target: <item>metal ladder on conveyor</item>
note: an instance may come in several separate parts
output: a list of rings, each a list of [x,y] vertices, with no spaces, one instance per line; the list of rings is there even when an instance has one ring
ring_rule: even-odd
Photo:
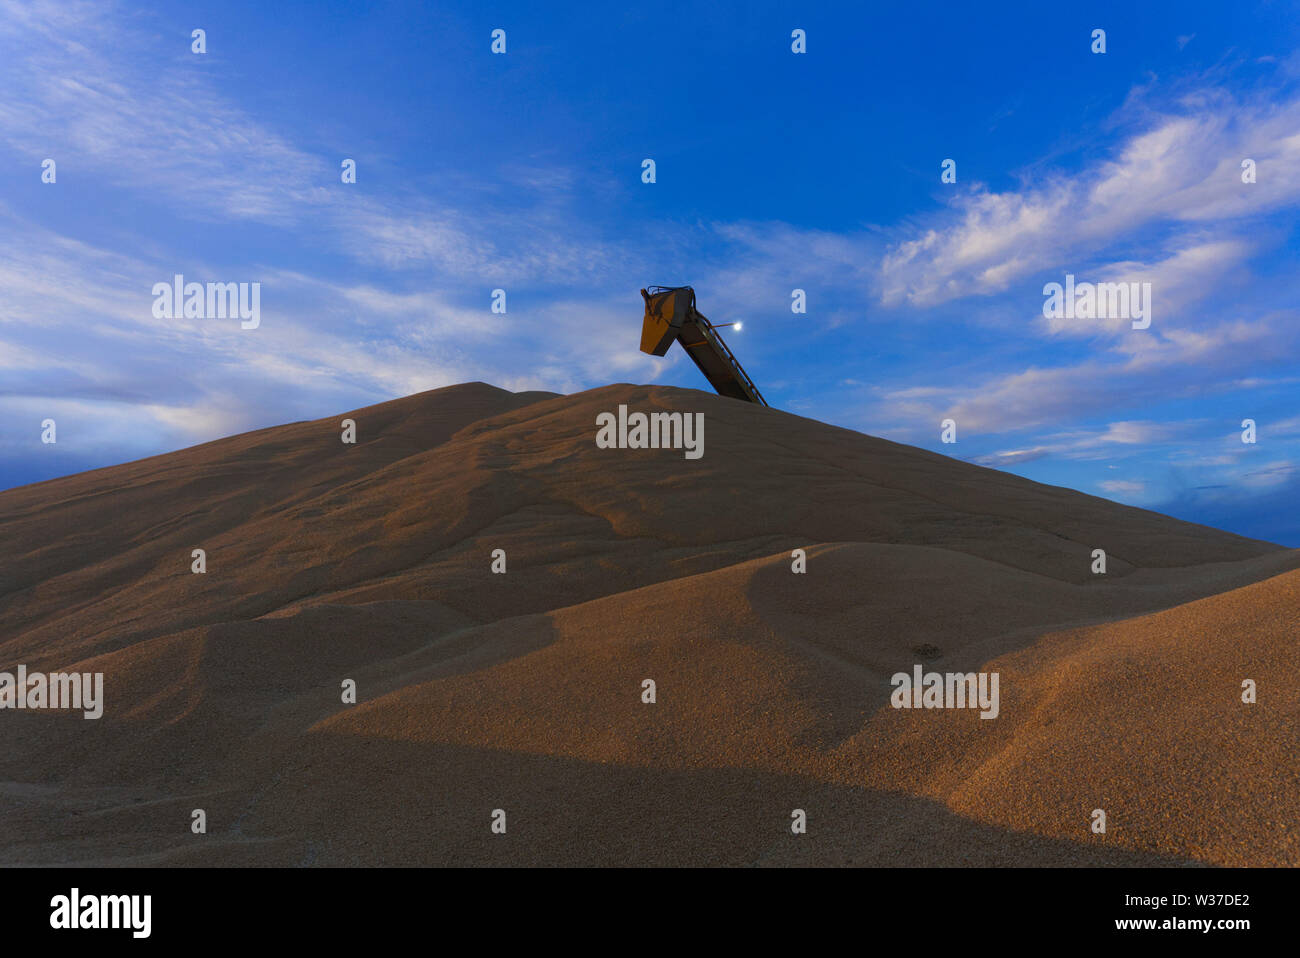
[[[654,286],[640,291],[646,303],[640,350],[652,355],[664,356],[674,341],[680,341],[685,350],[718,394],[766,406],[767,402],[727,345],[716,327],[696,309],[694,289],[690,286],[676,287]]]

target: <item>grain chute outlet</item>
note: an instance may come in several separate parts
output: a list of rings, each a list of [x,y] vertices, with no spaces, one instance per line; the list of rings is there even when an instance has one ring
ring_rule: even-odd
[[[713,324],[696,309],[695,291],[689,286],[675,287],[653,286],[641,289],[645,305],[640,350],[651,355],[664,356],[674,341],[678,341],[718,394],[765,406],[769,404],[724,341],[718,329],[729,324]]]

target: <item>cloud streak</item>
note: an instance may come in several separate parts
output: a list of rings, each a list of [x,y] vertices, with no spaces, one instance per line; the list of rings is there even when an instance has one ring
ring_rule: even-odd
[[[882,261],[879,276],[882,302],[931,306],[954,299],[1002,292],[1014,282],[1049,271],[1085,268],[1122,242],[1155,227],[1184,229],[1247,220],[1300,205],[1300,101],[1272,102],[1266,97],[1242,103],[1221,92],[1204,90],[1185,96],[1168,111],[1150,117],[1151,127],[1128,140],[1117,156],[1072,176],[1056,172],[1009,192],[991,192],[979,185],[958,195],[920,236],[895,242]],[[1251,184],[1242,183],[1242,159],[1255,160],[1259,179]]]

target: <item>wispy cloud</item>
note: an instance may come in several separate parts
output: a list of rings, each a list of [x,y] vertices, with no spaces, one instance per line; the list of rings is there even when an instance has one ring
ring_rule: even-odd
[[[1145,482],[1130,480],[1105,480],[1098,483],[1099,488],[1108,493],[1126,495],[1138,495],[1145,491]]]
[[[1075,174],[1048,173],[1014,191],[992,192],[978,185],[958,195],[920,236],[898,242],[886,254],[880,268],[881,296],[886,303],[908,302],[918,307],[1005,290],[1015,281],[1049,271],[1083,267],[1101,260],[1118,244],[1152,228],[1240,220],[1300,204],[1300,101],[1273,102],[1265,98],[1241,103],[1224,93],[1207,89],[1189,95],[1147,120],[1148,128],[1127,140],[1115,157]],[[1241,162],[1248,157],[1257,163],[1256,183],[1242,183]]]
[[[1198,423],[1186,423],[1143,421],[1121,421],[1109,423],[1104,429],[1082,429],[1047,435],[1044,441],[1031,447],[1005,450],[977,457],[973,461],[983,465],[1002,467],[1020,464],[1051,455],[1074,459],[1087,458],[1112,458],[1116,451],[1115,446],[1134,446],[1148,448],[1186,435]]]

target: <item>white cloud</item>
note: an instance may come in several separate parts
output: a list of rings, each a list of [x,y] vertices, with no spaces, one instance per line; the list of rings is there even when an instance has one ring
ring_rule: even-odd
[[[1241,266],[1253,250],[1251,243],[1238,239],[1196,239],[1155,263],[1127,261],[1108,264],[1075,276],[1075,282],[1150,284],[1149,318],[1158,335],[1168,335],[1187,322],[1187,312],[1191,306],[1213,293],[1220,293],[1241,275]],[[1087,319],[1059,317],[1041,320],[1050,334],[1094,335],[1100,331],[1126,335],[1131,331],[1136,305],[1134,301],[1128,315]],[[1151,333],[1138,331],[1128,338],[1141,342],[1151,340]],[[1061,276],[1055,282],[1064,282]]]
[[[1105,480],[1098,483],[1099,488],[1113,494],[1120,494],[1137,495],[1145,491],[1145,483],[1139,481],[1125,480]]]
[[[1098,443],[1118,443],[1126,445],[1149,444],[1163,441],[1173,434],[1175,428],[1173,424],[1145,421],[1123,421],[1109,424],[1105,433],[1097,437]]]
[[[994,376],[965,385],[911,387],[881,391],[878,401],[894,422],[911,423],[922,431],[945,418],[954,418],[963,431],[997,433],[1056,426],[1119,408],[1134,408],[1184,395],[1199,395],[1238,388],[1239,378],[1248,371],[1257,373],[1270,364],[1283,364],[1300,349],[1300,311],[1273,311],[1257,319],[1224,322],[1203,331],[1171,330],[1162,337],[1137,335],[1118,341],[1110,350],[1062,367],[1035,367]]]
[[[1237,102],[1221,94],[1206,93],[1182,98],[1173,110],[1150,118],[1148,129],[1130,138],[1115,157],[1071,177],[1058,173],[1014,191],[992,193],[980,186],[959,195],[921,236],[897,242],[884,257],[880,270],[881,298],[886,303],[907,302],[918,307],[1005,290],[1013,281],[1047,270],[1082,270],[1121,241],[1155,225],[1235,220],[1300,204],[1300,100]],[[1256,184],[1242,184],[1240,163],[1245,158],[1254,159],[1261,173]]]
[[[1051,456],[1058,456],[1070,459],[1092,459],[1113,458],[1116,452],[1115,446],[1147,447],[1168,442],[1185,434],[1198,423],[1189,422],[1120,421],[1109,423],[1103,430],[1089,429],[1072,430],[1046,436],[1043,441],[1028,447],[995,452],[971,460],[980,464],[1002,468]]]

